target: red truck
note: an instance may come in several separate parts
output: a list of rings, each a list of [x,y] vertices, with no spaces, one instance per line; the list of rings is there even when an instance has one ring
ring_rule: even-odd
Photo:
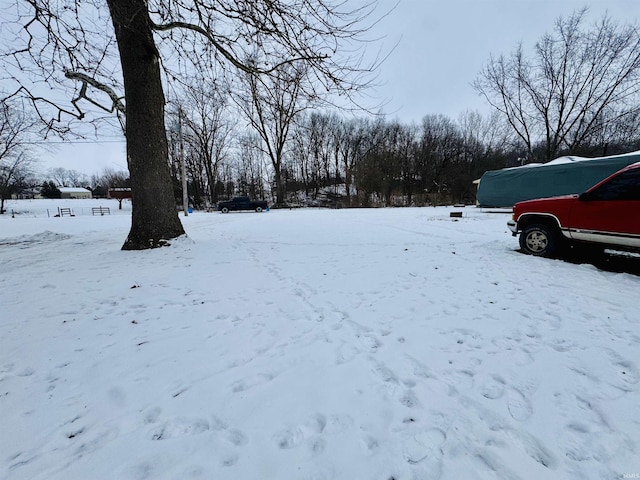
[[[608,248],[613,250],[640,251],[640,162],[627,166],[580,194],[530,200],[516,203],[513,208],[513,218],[507,223],[514,236],[520,234],[519,243],[523,252],[536,256],[553,257],[562,253],[564,247],[573,243],[589,244],[600,249]]]

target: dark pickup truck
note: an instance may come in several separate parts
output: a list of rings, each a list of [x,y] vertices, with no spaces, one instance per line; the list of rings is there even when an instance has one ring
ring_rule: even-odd
[[[261,212],[268,209],[268,205],[266,201],[251,201],[249,197],[236,197],[231,200],[219,202],[217,205],[217,210],[223,213],[227,213],[230,211],[253,210],[257,212]]]

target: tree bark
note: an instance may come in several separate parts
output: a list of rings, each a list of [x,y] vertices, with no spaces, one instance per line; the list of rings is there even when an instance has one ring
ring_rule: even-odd
[[[123,246],[122,250],[140,250],[167,245],[169,240],[185,234],[179,219],[172,186],[168,158],[168,148],[164,120],[164,108],[165,100],[161,82],[159,56],[154,40],[146,0],[107,0],[117,39],[123,75],[126,105],[126,124],[127,158],[132,190],[132,224],[128,237]]]

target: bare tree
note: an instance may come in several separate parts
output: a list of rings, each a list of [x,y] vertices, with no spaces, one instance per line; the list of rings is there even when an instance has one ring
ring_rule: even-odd
[[[95,197],[106,197],[110,194],[109,190],[117,188],[120,189],[126,189],[130,188],[129,176],[127,172],[120,170],[116,170],[110,167],[105,167],[101,173],[91,175],[90,182],[94,196]],[[118,198],[119,202],[119,208],[122,209],[122,198]],[[127,198],[130,197],[127,191]]]
[[[370,120],[363,118],[358,118],[344,122],[343,127],[338,133],[338,155],[343,168],[345,183],[345,191],[348,205],[352,205],[352,186],[354,183],[354,178],[359,165],[363,160],[376,146],[380,139],[380,135],[381,129],[375,126],[383,123],[383,119],[379,118],[374,125]]]
[[[240,139],[238,152],[235,167],[237,174],[237,182],[238,193],[254,198],[265,199],[265,182],[267,179],[265,164],[270,162],[264,158],[261,139],[256,133],[244,135]],[[229,192],[226,192],[228,197]]]
[[[0,214],[5,214],[5,201],[11,198],[14,194],[18,195],[30,188],[34,187],[37,183],[33,176],[32,164],[32,160],[26,152],[18,155],[12,158],[5,158],[4,161],[0,161]]]
[[[321,187],[327,186],[331,181],[331,173],[333,146],[334,137],[332,133],[333,116],[329,115],[319,115],[313,112],[310,117],[309,129],[311,144],[311,163],[311,177],[314,187],[316,198]]]
[[[254,75],[273,76],[286,64],[305,64],[313,74],[314,82],[308,84],[310,94],[320,91],[339,91],[348,97],[365,87],[372,65],[362,65],[362,50],[354,47],[369,27],[363,23],[373,11],[376,0],[351,10],[345,9],[345,3],[322,0],[113,0],[102,1],[60,2],[52,0],[15,0],[15,23],[22,28],[7,28],[2,65],[7,80],[16,78],[21,82],[15,95],[23,94],[32,99],[42,119],[51,127],[64,132],[69,130],[67,120],[111,114],[123,118],[133,198],[132,227],[122,249],[143,249],[161,246],[184,233],[177,215],[169,167],[164,118],[164,97],[161,67],[165,68],[167,82],[183,79],[218,64]],[[58,90],[74,88],[70,104],[63,104],[46,97],[33,83],[35,78]],[[261,63],[247,62],[257,46],[261,52]]]
[[[281,205],[285,203],[285,185],[283,175],[283,165],[285,154],[285,149],[290,139],[290,132],[295,120],[309,105],[311,100],[305,92],[304,86],[307,81],[308,72],[306,66],[302,63],[284,65],[279,68],[270,76],[265,79],[260,78],[252,73],[248,73],[243,77],[245,89],[238,92],[235,98],[236,103],[252,127],[262,140],[261,147],[263,152],[270,160],[272,165],[276,190],[276,204]]]
[[[295,172],[301,183],[306,198],[310,198],[313,181],[312,164],[313,152],[312,135],[308,117],[304,115],[296,124],[292,134],[290,152],[289,157]]]
[[[29,151],[35,132],[36,122],[20,109],[4,100],[0,105],[0,215],[5,212],[4,205],[6,200],[20,188],[26,187],[25,180],[31,173],[31,165],[33,161]]]
[[[562,148],[573,152],[619,118],[639,111],[638,96],[640,89],[640,35],[635,25],[619,25],[606,16],[589,28],[585,27],[587,10],[583,9],[566,18],[559,17],[552,33],[544,35],[535,46],[532,58],[527,57],[521,44],[510,56],[492,57],[474,82],[475,89],[486,98],[495,109],[502,113],[515,133],[525,145],[529,157],[533,157],[536,145],[541,142],[544,148],[543,159],[549,160],[555,157]]]
[[[304,186],[306,195],[316,199],[321,188],[336,182],[340,174],[340,165],[336,168],[334,163],[336,148],[336,133],[341,122],[336,114],[324,114],[317,112],[313,112],[300,118],[297,122],[292,137],[292,144],[290,149],[289,158],[293,166]]]
[[[55,167],[51,168],[47,171],[47,175],[51,181],[52,179],[58,187],[67,187],[71,186],[68,181],[67,174],[67,170],[62,167]]]
[[[72,169],[68,171],[69,185],[77,187],[87,187],[90,183],[89,177],[85,174],[76,170]]]
[[[377,137],[375,144],[366,156],[364,162],[360,162],[358,172],[358,183],[364,190],[377,195],[377,200],[382,206],[401,205],[393,196],[406,194],[409,202],[411,202],[413,181],[415,177],[413,160],[414,156],[415,130],[414,126],[406,126],[395,120],[376,124],[371,133]]]
[[[129,184],[129,178],[127,172],[120,170],[116,170],[110,167],[105,167],[100,174],[94,175],[92,177],[91,182],[94,186],[99,185],[107,188],[118,188],[127,187]]]
[[[193,174],[192,180],[205,189],[209,202],[215,203],[217,199],[216,184],[218,180],[221,164],[227,159],[231,146],[232,134],[235,124],[230,118],[227,91],[224,87],[225,81],[214,79],[206,81],[201,79],[186,87],[179,100],[183,114],[183,125],[184,139],[188,146],[192,163],[191,169]]]
[[[72,169],[66,169],[62,167],[55,167],[48,170],[47,173],[50,179],[54,180],[59,187],[83,187],[89,185],[90,180],[86,174]]]
[[[479,111],[464,111],[458,118],[457,124],[464,141],[465,147],[465,154],[474,157],[491,154],[491,152],[501,152],[505,150],[512,141],[511,137],[511,133],[498,111],[494,111],[485,117]]]
[[[463,150],[461,136],[458,128],[450,118],[442,115],[427,115],[422,120],[417,157],[417,171],[420,178],[420,184],[423,191],[427,193],[434,206],[440,204],[448,195],[447,193],[450,187],[452,164],[457,161]]]

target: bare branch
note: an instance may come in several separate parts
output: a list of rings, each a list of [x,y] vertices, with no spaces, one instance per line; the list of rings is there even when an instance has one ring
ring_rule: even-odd
[[[516,134],[527,143],[530,155],[535,144],[542,143],[545,149],[544,160],[551,160],[562,149],[573,151],[595,139],[605,126],[622,120],[626,115],[612,112],[635,112],[640,98],[640,40],[637,27],[633,25],[619,25],[606,16],[589,28],[585,28],[587,9],[582,9],[567,18],[559,18],[552,33],[546,35],[536,44],[533,57],[526,59],[521,47],[506,60],[502,57],[490,60],[473,85],[494,107],[504,115]]]

